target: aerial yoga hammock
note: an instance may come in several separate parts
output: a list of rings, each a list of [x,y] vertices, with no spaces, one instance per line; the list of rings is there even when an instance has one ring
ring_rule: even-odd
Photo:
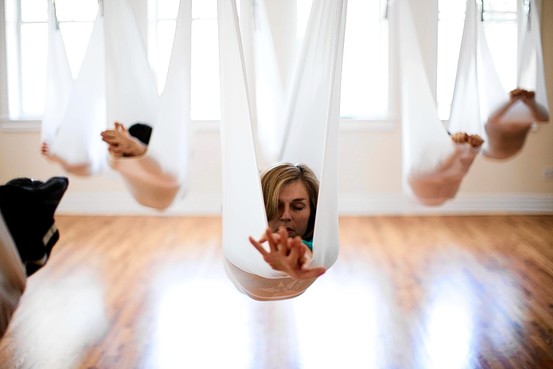
[[[47,86],[44,116],[42,122],[42,131],[43,153],[47,159],[60,164],[68,173],[84,176],[100,173],[105,167],[106,161],[106,150],[99,138],[100,132],[106,128],[105,71],[104,64],[104,38],[103,21],[99,11],[96,18],[88,45],[77,77],[73,81],[61,33],[59,29],[53,0],[49,1],[48,36]]]
[[[263,259],[257,250],[248,243],[248,236],[261,234],[267,227],[267,219],[260,182],[252,124],[251,97],[248,87],[235,1],[218,0],[219,44],[222,116],[223,204],[223,245],[227,274],[240,291],[257,300],[277,300],[295,297],[304,292],[316,279],[298,280],[271,268]],[[320,186],[313,242],[313,256],[312,265],[328,268],[334,264],[338,255],[337,170],[337,157],[339,110],[339,98],[346,5],[346,0],[321,0],[313,3],[309,25],[290,98],[285,137],[279,160],[305,163],[314,170],[320,181]]]
[[[480,150],[482,144],[478,97],[474,55],[470,50],[469,43],[474,43],[474,33],[470,25],[475,16],[474,0],[467,0],[467,14],[459,60],[451,114],[450,135],[438,117],[437,111],[423,63],[418,40],[411,5],[408,1],[400,0],[395,14],[399,25],[401,72],[402,102],[402,131],[404,143],[403,159],[404,163],[404,175],[416,199],[421,203],[428,206],[440,205],[456,196],[462,181]]]
[[[114,36],[106,40],[108,67],[108,96],[110,121],[145,122],[153,126],[151,137],[145,154],[137,157],[109,157],[109,165],[121,174],[135,199],[142,205],[161,210],[168,208],[183,193],[187,170],[189,145],[188,140],[188,128],[190,124],[190,76],[190,44],[191,4],[190,0],[181,0],[178,13],[172,52],[164,90],[158,98],[155,80],[149,65],[137,25],[132,16],[132,11],[125,0],[120,2],[106,1],[105,9],[106,34],[113,32]]]
[[[121,174],[131,193],[140,204],[161,210],[169,207],[184,189],[188,152],[189,91],[190,19],[190,0],[183,0],[179,10],[173,50],[165,87],[161,99],[157,93],[156,81],[148,63],[146,52],[131,8],[127,0],[99,2],[99,12],[81,70],[72,88],[67,88],[70,77],[68,63],[60,33],[56,26],[54,6],[50,3],[49,88],[47,107],[43,124],[44,141],[48,144],[48,157],[60,163],[68,172],[81,175],[97,174],[107,166],[107,147],[100,139],[100,133],[106,129],[108,121],[145,122],[154,127],[146,154],[137,157],[121,158],[109,157],[109,165]]]
[[[518,153],[523,147],[529,132],[535,122],[547,122],[549,118],[549,111],[545,81],[540,31],[540,23],[536,1],[531,1],[528,14],[522,17],[523,23],[523,33],[519,55],[517,80],[518,88],[507,94],[501,85],[497,81],[493,88],[488,93],[491,102],[495,103],[494,110],[488,117],[485,128],[487,138],[483,153],[486,157],[497,159],[507,159]],[[506,102],[505,95],[509,95]],[[495,96],[490,96],[493,92]]]
[[[284,120],[285,111],[281,108],[285,105],[285,97],[284,88],[279,69],[270,26],[264,0],[256,2],[255,13],[255,19],[253,29],[253,50],[250,54],[251,60],[245,56],[246,66],[248,61],[252,62],[255,77],[248,80],[254,86],[255,94],[250,100],[252,104],[253,124],[252,128],[257,141],[258,166],[263,167],[268,166],[279,160],[281,152],[287,124],[278,124]]]

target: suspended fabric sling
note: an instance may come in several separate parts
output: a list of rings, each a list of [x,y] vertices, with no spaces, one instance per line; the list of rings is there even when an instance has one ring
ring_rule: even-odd
[[[523,97],[524,95],[514,96],[502,90],[501,100],[494,106],[495,110],[488,117],[485,127],[487,142],[482,153],[488,157],[496,159],[507,159],[517,154],[523,148],[529,132],[533,124],[539,122],[543,123],[549,121],[549,109],[545,84],[545,79],[541,41],[539,16],[536,2],[535,0],[529,3],[530,8],[528,15],[522,17],[523,27],[522,39],[519,54],[517,82],[518,88],[534,92],[534,98]]]
[[[248,236],[260,236],[268,226],[261,189],[254,137],[252,130],[252,114],[235,1],[218,0],[219,43],[222,115],[223,211],[223,245],[227,275],[240,291],[257,300],[279,300],[300,296],[315,280],[295,280],[269,266],[255,248],[248,243]],[[306,163],[314,170],[320,181],[320,186],[313,244],[313,266],[331,267],[337,259],[339,247],[337,201],[337,157],[340,87],[346,0],[325,0],[314,2],[301,56],[296,75],[287,122],[288,126],[280,159],[285,161]]]
[[[415,198],[421,203],[428,206],[437,206],[455,197],[463,180],[480,149],[473,147],[468,143],[454,143],[439,118],[424,66],[410,1],[401,0],[395,4],[395,15],[399,28],[399,53],[401,62],[402,133],[404,149],[403,153],[404,177]],[[455,91],[454,106],[462,101],[473,108],[467,109],[471,115],[461,117],[476,123],[474,128],[454,127],[465,132],[472,128],[477,135],[481,130],[477,99],[470,100],[475,87],[471,74],[474,70],[473,60],[469,57],[464,57],[462,46],[460,60],[461,68],[458,72]],[[463,39],[473,36],[464,32]]]
[[[138,122],[147,123],[153,127],[146,154],[139,157],[115,157],[110,155],[109,162],[110,166],[121,174],[135,200],[142,205],[161,210],[168,208],[184,192],[189,153],[188,130],[190,123],[190,75],[190,40],[191,6],[190,0],[184,0],[180,2],[174,41],[165,86],[161,97],[158,96],[155,82],[132,10],[126,0],[117,2],[111,1],[105,2],[105,10],[108,63],[108,94],[109,102],[108,109],[110,121],[122,121],[129,125]]]
[[[0,212],[0,338],[2,338],[6,331],[13,314],[17,308],[20,299],[26,287],[26,275],[13,239],[4,221],[2,214]]]
[[[267,166],[279,160],[287,124],[280,124],[283,120],[286,113],[282,108],[285,104],[285,97],[284,88],[280,73],[270,25],[264,0],[256,1],[254,10],[253,33],[253,55],[254,76],[248,80],[251,86],[253,81],[255,93],[252,100],[252,107],[254,116],[254,134],[258,142],[257,151],[259,162],[263,166]]]
[[[100,173],[106,166],[106,151],[105,146],[99,138],[101,133],[106,127],[106,116],[103,20],[99,12],[95,21],[89,42],[77,78],[72,80],[70,69],[61,34],[57,26],[54,4],[49,2],[48,32],[49,36],[47,70],[47,89],[44,114],[42,122],[42,139],[48,148],[47,158],[58,163],[69,173],[85,176]]]
[[[466,132],[472,134],[477,134],[483,136],[483,123],[484,115],[488,113],[481,104],[481,90],[479,86],[479,81],[487,77],[478,74],[482,71],[482,63],[479,59],[480,54],[477,50],[479,46],[484,39],[479,39],[479,34],[477,29],[479,26],[479,11],[474,0],[467,0],[466,5],[465,18],[463,32],[458,60],[456,77],[449,121],[447,125],[450,133],[459,132]]]

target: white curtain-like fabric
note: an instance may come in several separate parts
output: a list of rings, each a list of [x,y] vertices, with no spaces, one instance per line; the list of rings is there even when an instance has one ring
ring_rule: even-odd
[[[337,199],[338,147],[342,62],[347,6],[347,1],[340,0],[314,1],[300,57],[295,72],[293,89],[289,97],[286,123],[288,128],[283,142],[281,161],[305,163],[315,172],[320,181],[320,185],[314,236],[313,241],[316,246],[313,256],[315,265],[330,266],[335,262],[338,254],[338,220]]]
[[[6,331],[12,316],[17,308],[20,299],[26,287],[26,280],[25,271],[15,244],[0,212],[0,339],[4,335]]]
[[[71,74],[60,33],[57,28],[53,5],[49,3],[49,37],[46,109],[43,120],[42,136],[48,147],[49,154],[47,158],[59,163],[67,172],[83,176],[100,173],[105,167],[106,161],[106,151],[105,147],[99,138],[101,133],[106,127],[106,121],[104,41],[103,18],[99,15],[97,16],[85,55],[77,78],[70,83]]]
[[[143,122],[153,126],[158,109],[159,103],[155,77],[149,63],[145,46],[129,0],[103,1],[104,28],[105,30],[106,82],[107,116],[108,122],[112,123],[117,120],[125,123],[127,127],[136,122]]]
[[[458,64],[450,115],[448,126],[450,133],[461,132],[483,135],[483,126],[481,114],[479,80],[478,73],[480,69],[477,50],[479,42],[477,29],[479,21],[478,17],[479,15],[475,0],[467,0],[463,33],[458,61]]]
[[[282,146],[286,126],[282,124],[285,113],[283,106],[285,105],[284,92],[271,30],[264,0],[260,0],[256,2],[254,17],[253,38],[254,42],[253,51],[255,74],[253,78],[255,89],[255,122],[254,133],[259,143],[257,155],[261,157],[259,162],[268,165],[278,160]]]
[[[536,103],[549,113],[549,108],[545,80],[540,23],[540,19],[536,0],[533,0],[530,4],[529,13],[527,17],[523,17],[523,31],[521,45],[521,51],[519,55],[518,72],[517,80],[519,88],[535,91],[535,95]]]
[[[490,100],[489,106],[493,107],[487,117],[485,125],[486,143],[482,153],[487,157],[495,159],[508,159],[520,152],[526,142],[527,136],[534,123],[549,121],[549,111],[543,66],[543,60],[540,31],[540,25],[536,1],[531,1],[530,6],[530,11],[527,17],[522,17],[523,29],[519,54],[517,82],[519,88],[534,92],[536,98],[530,99],[513,97],[510,93],[499,89],[487,84],[483,87],[489,89],[487,96]],[[492,69],[493,63],[490,57],[484,53],[482,58],[486,58],[488,68]],[[482,39],[485,33],[480,31]]]
[[[155,80],[147,59],[146,51],[130,7],[122,5],[127,1],[113,2],[105,2],[106,33],[112,41],[108,43],[108,64],[110,68],[110,84],[113,88],[109,94],[109,113],[113,120],[124,121],[128,126],[139,121],[153,126],[152,133],[146,154],[140,157],[122,158],[109,157],[110,166],[121,174],[134,198],[142,205],[162,210],[170,206],[184,192],[187,169],[189,145],[188,140],[188,128],[190,124],[190,76],[190,39],[191,5],[190,0],[182,0],[179,9],[172,52],[165,87],[161,97],[158,97]]]
[[[55,137],[67,106],[67,104],[73,83],[73,81],[64,43],[57,22],[55,7],[52,1],[48,1],[48,35],[47,78],[46,95],[44,116],[42,122],[42,141],[48,143],[52,143]]]
[[[252,116],[239,27],[234,1],[218,0],[218,7],[222,117],[223,203],[223,245],[226,261],[227,273],[238,289],[252,298],[260,300],[276,300],[294,297],[304,292],[315,280],[295,280],[282,273],[272,269],[248,241],[248,236],[259,237],[268,225],[260,182],[254,135],[252,129]],[[311,166],[321,180],[315,228],[313,266],[331,267],[336,260],[339,248],[336,180],[337,174],[337,151],[341,65],[346,6],[346,0],[325,0],[314,2],[310,22],[298,71],[291,105],[286,118],[288,128],[280,160],[305,163]]]
[[[401,64],[402,132],[404,150],[403,151],[404,175],[408,188],[419,202],[425,205],[440,205],[456,196],[462,180],[468,171],[479,150],[466,143],[459,144],[453,143],[445,128],[439,118],[424,66],[411,6],[417,6],[406,0],[395,2],[392,16],[399,28],[399,52]],[[464,70],[458,72],[455,94],[459,100],[465,92],[461,88],[474,89],[474,85],[471,79],[474,75],[474,61],[461,55],[459,60],[470,63],[463,66]],[[472,102],[478,109],[478,101],[473,98]],[[478,115],[470,117],[480,123]],[[466,31],[464,37],[471,37]]]

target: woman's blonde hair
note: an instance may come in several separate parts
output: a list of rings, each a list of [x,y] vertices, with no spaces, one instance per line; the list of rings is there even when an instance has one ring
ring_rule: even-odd
[[[313,236],[314,226],[319,188],[319,182],[314,172],[306,164],[295,164],[284,162],[273,165],[264,170],[261,174],[261,182],[267,218],[269,221],[278,215],[280,193],[283,187],[297,181],[301,181],[306,187],[309,197],[311,211],[306,232],[302,237],[305,240],[312,240]]]

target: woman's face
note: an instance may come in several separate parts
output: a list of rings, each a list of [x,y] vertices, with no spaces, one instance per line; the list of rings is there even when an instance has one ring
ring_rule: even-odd
[[[286,228],[290,237],[298,236],[303,237],[306,232],[311,211],[308,191],[302,181],[296,181],[282,187],[279,198],[278,213],[274,218],[269,220],[269,227],[274,233],[282,226]]]

